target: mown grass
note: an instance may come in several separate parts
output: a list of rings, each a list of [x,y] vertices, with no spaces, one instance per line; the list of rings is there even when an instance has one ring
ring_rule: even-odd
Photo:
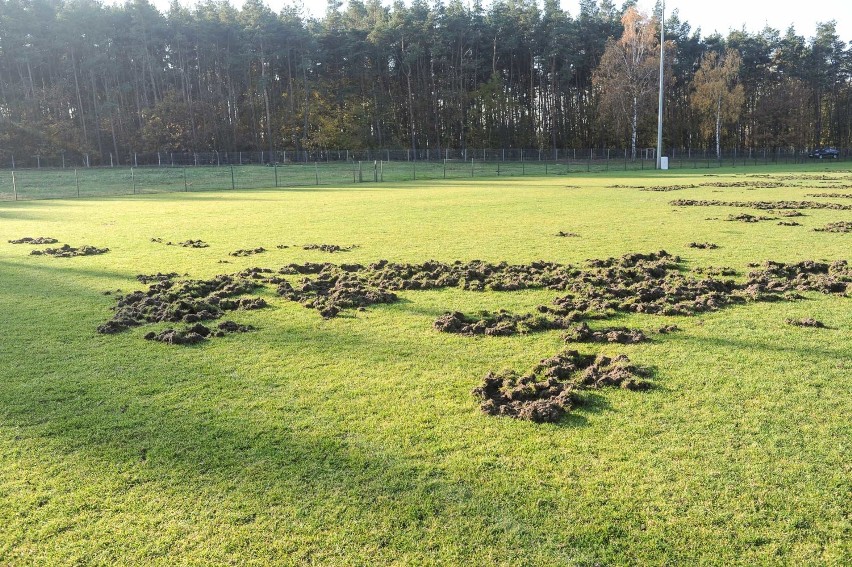
[[[554,292],[472,293],[455,290],[401,293],[402,301],[325,321],[313,311],[267,294],[271,309],[237,314],[237,320],[258,326],[258,331],[182,349],[142,340],[143,328],[108,337],[95,332],[115,301],[103,291],[140,289],[134,274],[172,271],[203,277],[256,265],[268,267],[307,261],[537,260],[566,262],[663,249],[682,255],[690,266],[731,266],[743,272],[751,261],[850,258],[850,235],[813,232],[828,222],[852,219],[850,211],[807,210],[800,227],[704,220],[744,209],[671,207],[670,199],[802,199],[818,181],[795,181],[778,189],[702,188],[669,193],[605,188],[617,184],[680,184],[743,179],[736,170],[659,174],[648,172],[330,188],[180,194],[0,204],[0,564],[367,564],[580,565],[611,564],[848,564],[852,559],[852,392],[852,299],[811,294],[802,302],[751,304],[693,318],[621,317],[617,323],[649,329],[674,321],[684,330],[644,345],[602,348],[657,369],[651,392],[602,391],[557,425],[541,425],[481,415],[470,392],[488,370],[510,367],[523,371],[563,347],[557,331],[518,337],[474,339],[436,333],[430,325],[445,310],[507,309],[522,312],[554,298]],[[28,256],[30,247],[5,243],[22,236],[52,236],[73,245],[109,246],[110,254],[68,259]],[[276,244],[360,244],[351,252],[334,255]],[[210,248],[187,249],[152,243],[150,238],[206,240]],[[827,323],[826,330],[791,328],[783,320],[810,316]],[[784,174],[825,170],[812,167],[749,169],[748,173]],[[227,252],[260,245],[270,250],[253,258],[229,258]],[[714,241],[718,250],[690,250],[690,241]],[[849,184],[851,175],[835,166],[831,175]],[[556,238],[560,230],[580,233],[580,238]]]

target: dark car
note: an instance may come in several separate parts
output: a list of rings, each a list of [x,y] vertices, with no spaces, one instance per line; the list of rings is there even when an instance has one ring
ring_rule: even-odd
[[[838,159],[840,153],[838,149],[832,148],[823,148],[821,149],[817,149],[809,154],[809,158],[820,159]]]

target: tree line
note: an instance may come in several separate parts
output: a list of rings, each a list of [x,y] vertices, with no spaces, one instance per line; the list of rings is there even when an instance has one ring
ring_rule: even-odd
[[[560,8],[557,0],[496,0],[486,8],[479,0],[384,5],[378,0],[350,0],[344,10],[339,0],[330,0],[324,16],[312,19],[295,7],[274,14],[261,0],[247,0],[240,10],[223,0],[207,0],[190,9],[176,2],[163,14],[146,0],[133,0],[116,7],[93,0],[0,0],[0,153],[47,154],[64,151],[101,156],[150,151],[213,150],[267,151],[397,147],[414,149],[619,147],[633,149],[655,145],[657,67],[659,63],[659,17],[638,13],[632,0],[617,8],[611,0],[583,0],[574,16]],[[800,36],[792,26],[783,33],[768,27],[756,33],[741,30],[704,36],[675,13],[666,19],[667,80],[665,145],[680,148],[802,148],[825,145],[852,146],[852,47],[838,36],[834,22],[820,23],[811,37]]]

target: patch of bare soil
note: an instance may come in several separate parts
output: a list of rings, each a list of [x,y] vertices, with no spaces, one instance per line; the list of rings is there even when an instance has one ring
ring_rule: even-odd
[[[243,257],[262,253],[267,251],[262,247],[257,248],[249,249],[240,249],[230,253],[229,255],[236,257]]]
[[[161,273],[159,272],[155,274],[140,274],[136,276],[137,281],[141,283],[146,285],[150,283],[150,282],[170,280],[175,278],[179,276],[179,274],[175,272],[165,273]]]
[[[804,217],[805,215],[799,211],[795,210],[782,210],[778,211],[773,211],[773,213],[783,217]]]
[[[208,280],[188,280],[176,282],[171,279],[160,279],[151,284],[147,291],[137,291],[118,297],[111,320],[99,326],[98,332],[108,334],[120,332],[128,328],[156,322],[177,322],[192,323],[220,318],[225,312],[240,309],[253,309],[263,307],[267,304],[262,298],[236,298],[239,296],[253,292],[260,284],[250,280],[241,279],[228,275],[220,275]]]
[[[57,239],[49,237],[23,237],[23,238],[12,240],[7,241],[12,244],[27,244],[36,245],[53,244],[58,243]]]
[[[830,198],[843,198],[852,199],[852,193],[815,193],[811,194],[805,195],[809,197]]]
[[[558,318],[550,319],[542,315],[534,314],[515,315],[503,310],[494,313],[486,312],[480,313],[478,317],[471,317],[459,312],[448,312],[437,319],[432,327],[441,332],[460,334],[470,336],[478,335],[497,336],[506,336],[546,330],[566,328],[570,321],[565,318]]]
[[[813,230],[820,232],[847,233],[852,232],[852,222],[846,221],[840,221],[838,222],[830,223],[825,226],[821,228],[816,228]]]
[[[305,250],[317,250],[328,253],[347,252],[359,247],[358,245],[343,246],[332,244],[307,244],[302,247]]]
[[[690,271],[695,274],[716,277],[729,277],[738,275],[737,270],[729,267],[695,267]]]
[[[744,213],[737,215],[729,215],[726,221],[735,222],[756,223],[761,221],[776,220],[778,219],[775,217],[757,216]]]
[[[780,226],[787,226],[789,227],[802,226],[801,223],[800,223],[793,221],[781,221],[777,224]]]
[[[800,327],[813,328],[827,328],[822,322],[812,318],[796,319],[791,319],[789,318],[784,321],[789,325]]]
[[[248,325],[241,325],[231,321],[224,321],[214,329],[199,323],[193,325],[184,329],[177,329],[169,328],[159,333],[149,332],[143,337],[147,340],[152,340],[169,344],[178,345],[189,345],[199,343],[213,337],[222,337],[229,333],[239,332],[240,333],[252,331],[255,327]]]
[[[570,328],[562,337],[564,341],[569,342],[592,343],[604,343],[635,344],[649,340],[646,334],[640,330],[621,327],[617,328],[606,328],[598,330],[592,330],[584,321],[580,325]]]
[[[653,186],[638,187],[641,191],[658,192],[667,192],[685,190],[689,189],[698,188],[700,185],[690,184],[685,184],[683,185]]]
[[[84,245],[78,248],[72,247],[68,244],[64,244],[58,248],[49,248],[42,250],[32,250],[29,255],[45,255],[65,258],[70,257],[99,255],[109,252],[109,248],[99,248],[88,245]]]
[[[670,205],[675,206],[722,206],[748,208],[763,210],[786,209],[820,209],[843,210],[852,210],[852,205],[845,205],[837,203],[827,203],[807,201],[729,201],[681,199],[670,201]]]
[[[718,249],[718,245],[714,243],[706,242],[698,243],[700,242],[692,242],[688,244],[688,247],[698,249]]]
[[[602,355],[594,356],[582,355],[576,351],[567,349],[554,356],[541,361],[527,374],[520,376],[513,369],[497,373],[490,372],[484,377],[482,385],[473,390],[473,394],[481,401],[480,408],[485,414],[509,417],[537,422],[556,422],[573,408],[583,403],[581,391],[606,387],[617,387],[634,390],[648,389],[651,385],[645,378],[651,375],[649,370],[632,365],[627,357],[623,355],[613,358]]]
[[[165,241],[161,238],[151,238],[151,242],[159,243],[164,244],[168,246],[177,246],[189,248],[206,248],[210,245],[201,240],[197,240],[191,239],[184,241],[176,243],[169,241]]]
[[[784,186],[784,184],[780,182],[770,181],[763,182],[755,181],[737,181],[733,182],[720,182],[702,183],[701,187],[735,188],[776,188]]]
[[[572,232],[559,231],[556,235],[558,237],[564,237],[571,238],[580,237],[580,235],[576,233]]]

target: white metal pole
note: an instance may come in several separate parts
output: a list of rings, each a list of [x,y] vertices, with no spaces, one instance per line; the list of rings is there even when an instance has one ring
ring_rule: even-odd
[[[657,143],[657,153],[656,166],[658,170],[662,168],[662,154],[663,150],[662,146],[663,118],[664,90],[664,64],[665,42],[664,30],[665,16],[665,1],[663,0],[661,12],[660,57],[659,95],[658,120]]]

